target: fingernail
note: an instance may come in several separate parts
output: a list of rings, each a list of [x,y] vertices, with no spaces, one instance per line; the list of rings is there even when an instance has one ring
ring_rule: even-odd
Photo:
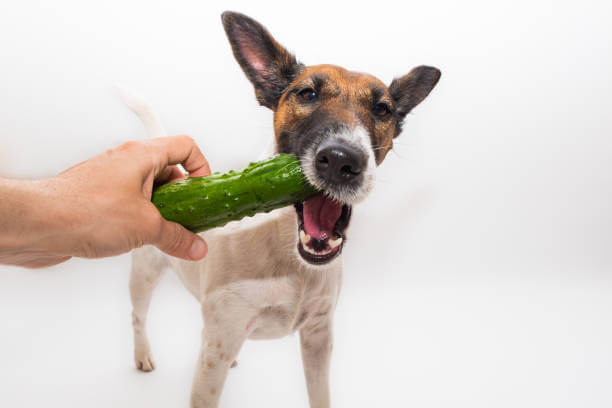
[[[190,249],[188,254],[190,258],[196,260],[202,258],[206,253],[206,249],[207,251],[206,245],[202,239],[198,238],[196,238],[193,242]]]

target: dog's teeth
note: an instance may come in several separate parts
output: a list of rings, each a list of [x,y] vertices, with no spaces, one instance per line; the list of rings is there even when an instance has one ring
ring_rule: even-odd
[[[306,245],[304,245],[304,250],[311,254],[316,255],[327,255],[331,253],[333,251],[330,249],[325,249],[321,251],[317,251]]]
[[[299,234],[300,236],[300,240],[304,246],[305,248],[307,245],[307,244],[311,239],[310,235],[305,233],[305,231],[304,230],[300,230]]]
[[[303,247],[305,251],[311,254],[315,255],[318,253],[311,248],[307,245],[305,243]]]
[[[329,241],[329,246],[333,249],[337,247],[341,244],[343,240],[342,237],[340,237],[336,239],[335,240],[330,238]]]

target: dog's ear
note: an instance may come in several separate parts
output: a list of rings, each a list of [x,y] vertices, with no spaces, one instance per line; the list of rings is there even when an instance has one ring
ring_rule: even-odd
[[[396,107],[396,111],[402,120],[416,106],[425,99],[438,82],[440,78],[441,74],[440,70],[434,67],[426,66],[418,66],[405,75],[392,81],[389,87],[390,93],[394,100]]]
[[[222,14],[222,22],[236,59],[255,89],[256,97],[260,104],[275,111],[278,101],[288,86],[297,75],[303,66],[297,62],[295,57],[279,44],[274,39],[262,25],[249,17],[239,13],[227,11]]]

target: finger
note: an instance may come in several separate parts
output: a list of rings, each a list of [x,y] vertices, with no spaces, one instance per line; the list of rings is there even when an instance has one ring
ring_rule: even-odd
[[[157,240],[151,243],[167,254],[180,258],[188,260],[198,260],[203,258],[206,254],[208,250],[206,242],[199,236],[189,231],[176,223],[163,220],[161,230]]]
[[[166,181],[169,183],[185,179],[188,176],[182,172],[178,167],[174,166],[173,165],[173,170],[168,180]]]
[[[175,181],[181,180],[185,178],[185,174],[176,166],[168,166],[155,178],[156,182],[161,183],[169,183]]]
[[[160,164],[164,166],[180,164],[189,172],[192,177],[204,176],[210,174],[210,167],[207,160],[191,137],[184,135],[160,138],[151,140],[151,145],[159,151],[162,162]]]

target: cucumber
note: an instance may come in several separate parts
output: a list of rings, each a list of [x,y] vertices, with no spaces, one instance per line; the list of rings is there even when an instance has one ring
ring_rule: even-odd
[[[262,212],[266,212],[293,204],[317,193],[316,189],[307,182],[302,172],[298,158],[291,154],[280,154],[266,160],[252,163],[242,171],[230,171],[224,174],[217,173],[203,177],[191,178],[163,185],[153,191],[152,201],[165,219],[178,223],[195,233],[224,225],[229,222]]]

